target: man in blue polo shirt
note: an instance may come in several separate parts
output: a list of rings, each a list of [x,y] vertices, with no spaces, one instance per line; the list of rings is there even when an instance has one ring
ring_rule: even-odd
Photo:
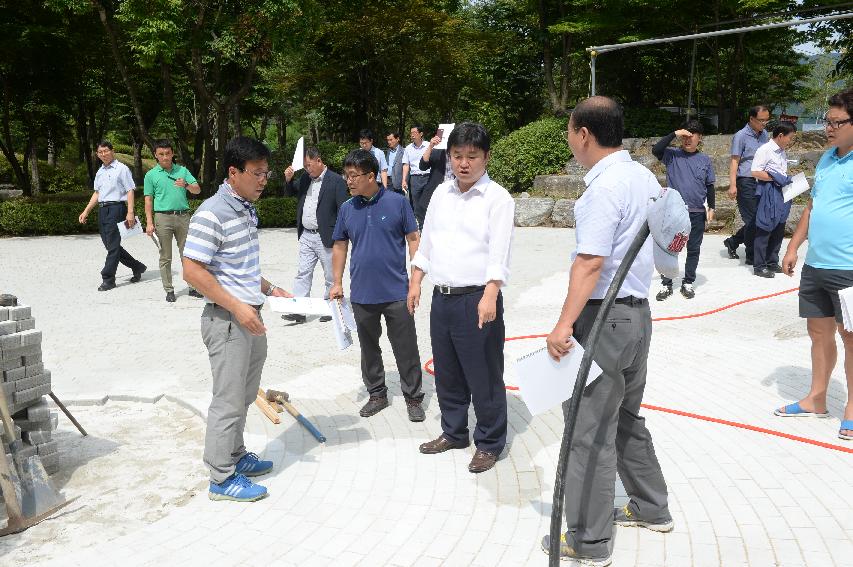
[[[769,107],[758,105],[750,108],[748,123],[734,135],[730,151],[731,157],[729,175],[730,186],[728,192],[729,197],[737,200],[738,209],[744,224],[734,235],[723,241],[730,259],[738,259],[737,249],[740,244],[744,244],[746,252],[746,265],[753,265],[753,249],[755,233],[755,217],[759,199],[755,194],[757,182],[752,175],[752,163],[756,150],[770,139],[765,129],[770,117]]]
[[[360,343],[362,376],[370,398],[360,411],[361,417],[369,417],[389,406],[381,349],[379,343],[382,331],[380,318],[384,317],[398,370],[410,420],[416,422],[426,419],[422,406],[422,377],[414,318],[406,306],[409,286],[405,253],[407,244],[410,258],[416,253],[419,242],[418,228],[412,209],[404,196],[379,186],[373,181],[380,165],[375,157],[367,150],[353,150],[344,159],[344,176],[353,197],[341,206],[333,236],[334,242],[332,260],[334,283],[329,298],[343,298],[342,282],[349,242],[353,245],[350,270],[351,299]]]
[[[792,277],[797,261],[797,250],[808,237],[809,247],[802,271],[799,293],[799,316],[807,319],[807,328],[811,341],[812,381],[809,393],[800,401],[775,410],[776,415],[782,417],[828,417],[826,401],[829,380],[837,359],[836,330],[841,336],[844,347],[848,399],[838,438],[848,441],[853,440],[853,332],[845,330],[838,291],[853,286],[853,174],[853,88],[829,97],[825,126],[830,148],[822,157],[817,166],[810,200],[790,241],[782,263],[783,272]]]

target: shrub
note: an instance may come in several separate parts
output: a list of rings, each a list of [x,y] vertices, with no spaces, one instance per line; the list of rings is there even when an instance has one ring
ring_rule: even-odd
[[[63,194],[63,199],[52,201],[17,199],[0,202],[0,234],[10,236],[52,235],[90,233],[98,231],[97,208],[92,211],[86,224],[82,226],[77,219],[92,193]],[[257,201],[257,206],[261,227],[271,228],[296,226],[296,198],[268,197]],[[144,202],[140,191],[138,191],[135,206],[136,215],[144,222]],[[190,208],[194,211],[201,203],[201,198],[189,201]]]
[[[566,164],[571,156],[571,152],[565,140],[566,119],[546,118],[531,123],[513,132],[493,144],[491,158],[488,168],[490,176],[512,192],[520,192],[530,189],[535,176],[558,173]]]
[[[317,144],[319,150],[324,159],[324,163],[332,170],[338,173],[342,173],[343,163],[345,157],[351,150],[359,148],[357,144],[341,144],[334,142],[324,141]]]

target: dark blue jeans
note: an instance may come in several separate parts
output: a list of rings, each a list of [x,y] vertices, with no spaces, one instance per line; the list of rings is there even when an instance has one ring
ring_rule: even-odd
[[[690,284],[695,281],[700,252],[700,247],[703,240],[706,221],[706,213],[702,211],[700,212],[690,212],[691,229],[688,242],[686,246],[687,252],[686,256],[684,276],[682,280],[682,284]],[[662,276],[662,281],[663,285],[672,286],[672,280]]]
[[[106,283],[115,283],[115,275],[119,262],[134,271],[140,271],[144,268],[143,264],[131,256],[121,245],[121,238],[117,223],[126,220],[127,208],[126,202],[120,204],[107,205],[99,208],[99,228],[102,241],[107,251],[107,255],[104,267],[101,272],[102,280]]]

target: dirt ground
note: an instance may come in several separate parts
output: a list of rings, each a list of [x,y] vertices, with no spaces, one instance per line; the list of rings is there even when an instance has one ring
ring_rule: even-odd
[[[80,497],[55,516],[22,533],[0,538],[0,563],[7,565],[31,565],[61,556],[63,548],[80,549],[116,538],[155,521],[169,513],[170,508],[184,505],[206,488],[207,478],[201,459],[203,445],[204,423],[197,415],[172,402],[161,400],[157,403],[111,402],[101,406],[78,406],[69,408],[88,433],[84,438],[63,415],[53,437],[61,442],[62,466],[52,477],[55,486],[68,498]]]

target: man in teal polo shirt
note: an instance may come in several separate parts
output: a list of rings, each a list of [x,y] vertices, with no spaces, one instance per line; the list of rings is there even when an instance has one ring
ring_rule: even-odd
[[[166,302],[176,302],[172,278],[172,239],[176,240],[179,252],[182,257],[190,220],[190,211],[187,196],[187,191],[197,196],[201,191],[198,182],[186,167],[173,163],[174,152],[170,141],[163,139],[155,141],[155,157],[158,164],[145,175],[144,182],[145,212],[147,221],[146,232],[149,236],[155,232],[160,242],[160,258],[159,263],[161,279],[166,295]],[[203,297],[195,289],[190,288],[189,295],[193,297]]]
[[[797,250],[807,237],[810,244],[802,271],[799,292],[799,315],[807,320],[807,328],[812,343],[811,350],[812,374],[810,391],[802,400],[775,410],[775,415],[782,417],[829,417],[826,404],[829,379],[837,361],[836,331],[840,334],[844,348],[848,399],[838,436],[847,441],[853,440],[853,332],[845,330],[838,291],[853,286],[853,170],[853,88],[829,97],[829,109],[825,118],[825,127],[830,147],[818,163],[810,199],[793,234],[782,262],[783,272],[792,277],[797,260]]]

